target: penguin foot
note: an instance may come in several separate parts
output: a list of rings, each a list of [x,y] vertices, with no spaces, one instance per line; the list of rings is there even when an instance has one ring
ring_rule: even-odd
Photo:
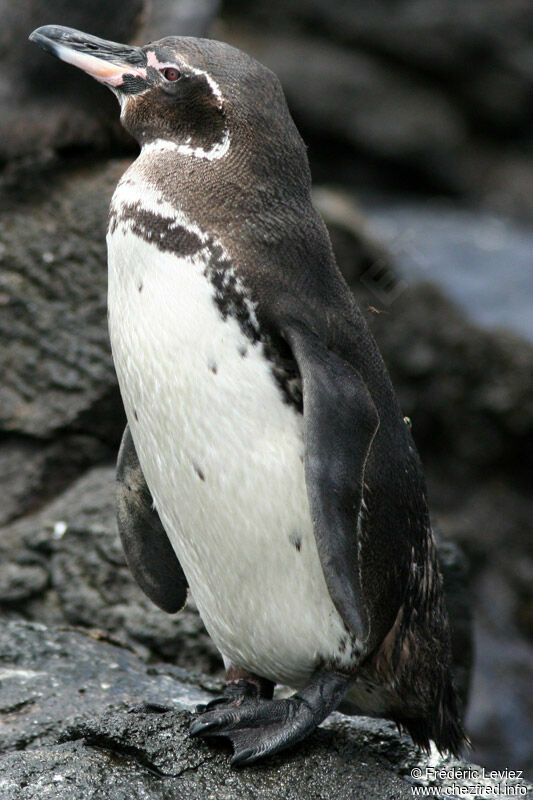
[[[252,700],[262,698],[271,698],[274,685],[268,680],[251,678],[247,679],[232,680],[227,683],[224,691],[224,695],[213,699],[206,704],[196,705],[196,711],[203,714],[221,705],[232,706],[239,706],[248,700]]]
[[[317,672],[307,686],[300,692],[287,699],[277,700],[267,700],[257,696],[241,696],[236,700],[228,700],[224,705],[212,707],[191,723],[190,736],[229,738],[235,751],[231,761],[232,765],[249,765],[266,756],[276,753],[301,741],[315,729],[342,700],[352,681],[351,677],[331,672]]]

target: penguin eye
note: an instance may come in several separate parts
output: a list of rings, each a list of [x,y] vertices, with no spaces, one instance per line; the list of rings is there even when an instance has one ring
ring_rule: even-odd
[[[181,76],[181,72],[177,68],[173,67],[168,67],[161,70],[162,75],[166,80],[170,82],[174,82],[178,80]]]

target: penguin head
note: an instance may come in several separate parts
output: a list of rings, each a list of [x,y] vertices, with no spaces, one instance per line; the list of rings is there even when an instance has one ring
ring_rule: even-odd
[[[213,160],[225,157],[236,142],[241,150],[253,147],[255,153],[263,153],[266,159],[276,148],[286,159],[295,156],[301,169],[305,158],[305,149],[290,115],[277,77],[264,66],[238,49],[217,41],[187,37],[168,37],[141,47],[117,44],[62,26],[49,25],[36,29],[29,38],[61,59],[81,69],[110,88],[116,94],[121,106],[121,122],[142,146],[155,142],[174,144],[182,154]]]

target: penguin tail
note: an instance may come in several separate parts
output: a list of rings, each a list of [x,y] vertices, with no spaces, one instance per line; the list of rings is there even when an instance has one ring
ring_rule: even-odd
[[[443,685],[433,709],[426,716],[414,717],[397,717],[395,720],[400,730],[408,733],[415,744],[429,753],[432,740],[441,754],[448,752],[459,758],[464,747],[470,747],[471,743],[465,732],[460,716],[456,691],[451,681],[447,680]]]

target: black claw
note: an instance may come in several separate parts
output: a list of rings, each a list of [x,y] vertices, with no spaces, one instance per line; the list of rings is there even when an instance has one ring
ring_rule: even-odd
[[[198,736],[206,733],[209,729],[213,727],[215,723],[211,721],[202,718],[193,720],[190,727],[189,732],[192,737]]]
[[[230,762],[232,766],[243,766],[248,764],[252,764],[257,758],[255,749],[251,748],[248,748],[241,751],[235,752]]]
[[[243,702],[261,697],[261,688],[254,682],[243,680],[238,681],[233,681],[227,684],[224,695],[213,699],[205,704],[200,704],[196,706],[196,712],[200,714],[205,714],[220,706],[232,707],[236,706],[240,706]]]
[[[228,699],[224,697],[218,697],[205,704],[201,704],[197,705],[195,709],[197,713],[205,713],[220,705],[228,703]]]

